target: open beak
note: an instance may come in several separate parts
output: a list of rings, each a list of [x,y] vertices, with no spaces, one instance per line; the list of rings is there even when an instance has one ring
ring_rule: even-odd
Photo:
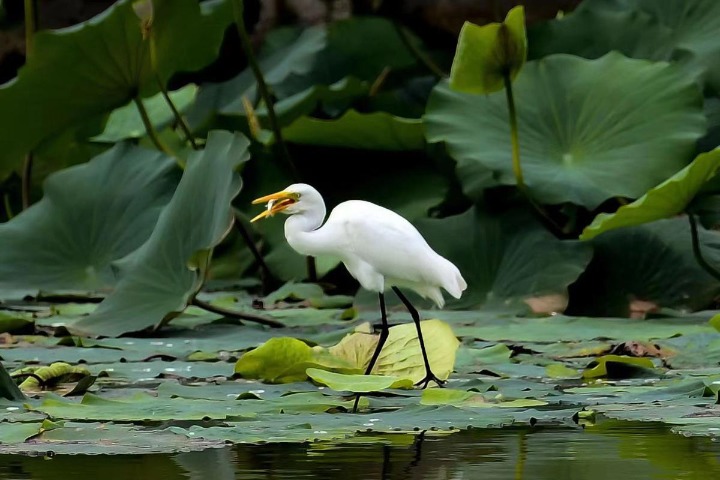
[[[270,217],[282,211],[291,205],[297,202],[298,198],[297,194],[289,192],[281,191],[253,200],[252,205],[267,203],[267,208],[261,213],[253,218],[250,222],[254,222],[263,218]]]

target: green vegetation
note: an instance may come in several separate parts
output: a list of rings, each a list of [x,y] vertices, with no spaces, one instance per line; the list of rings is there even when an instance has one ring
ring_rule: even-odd
[[[434,429],[591,422],[599,414],[619,420],[662,421],[684,434],[714,436],[720,369],[720,321],[714,316],[720,289],[720,137],[719,4],[714,0],[584,0],[576,10],[526,28],[523,7],[513,8],[502,23],[463,26],[456,52],[432,47],[403,26],[381,16],[357,16],[313,27],[279,26],[250,43],[243,0],[120,0],[105,12],[68,30],[27,32],[33,50],[15,80],[0,86],[0,192],[5,200],[0,245],[0,451],[106,452],[107,444],[96,444],[97,430],[122,453],[141,452],[150,435],[159,452],[202,448],[222,442],[339,440],[365,429],[379,434]],[[411,389],[425,373],[414,328],[402,310],[389,303],[391,330],[372,376],[362,376],[376,344],[376,296],[360,290],[335,258],[304,259],[286,244],[281,219],[249,224],[258,211],[249,201],[300,180],[315,186],[331,206],[356,197],[389,207],[415,224],[433,248],[456,264],[469,284],[464,296],[441,311],[423,310],[423,328],[433,369],[449,388]],[[221,64],[235,75],[212,73]],[[358,392],[360,414],[350,414]]]

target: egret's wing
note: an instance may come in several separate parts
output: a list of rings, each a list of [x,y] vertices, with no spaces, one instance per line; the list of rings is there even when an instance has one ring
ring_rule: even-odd
[[[385,277],[417,283],[433,283],[432,267],[436,264],[437,255],[430,247],[413,225],[401,216],[387,209],[368,202],[355,201],[342,203],[333,211],[327,222],[337,234],[341,233],[346,253],[368,264]]]

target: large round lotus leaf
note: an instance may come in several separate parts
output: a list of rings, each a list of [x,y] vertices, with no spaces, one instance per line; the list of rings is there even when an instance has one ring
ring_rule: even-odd
[[[190,158],[175,192],[160,214],[154,229],[145,243],[117,263],[123,274],[111,295],[106,298],[91,315],[74,324],[71,328],[79,333],[112,336],[160,325],[169,313],[182,311],[203,282],[204,263],[208,262],[212,250],[227,234],[234,221],[231,206],[232,200],[240,190],[242,181],[235,171],[238,165],[249,159],[249,141],[244,136],[224,131],[212,131],[209,136],[204,150],[195,152]]]
[[[79,290],[100,290],[113,286],[117,280],[110,264],[135,250],[147,240],[155,225],[161,210],[169,200],[177,183],[175,162],[169,157],[157,151],[144,149],[127,144],[119,144],[87,163],[62,170],[50,176],[45,182],[43,199],[0,227],[0,288],[5,296],[12,289]]]
[[[692,252],[691,235],[687,218],[679,217],[654,222],[643,225],[609,231],[590,241],[595,251],[594,257],[587,270],[570,289],[570,305],[567,311],[574,315],[615,316],[640,316],[661,308],[671,308],[695,310],[708,307],[720,292],[720,283],[699,266]],[[720,265],[720,234],[709,230],[699,229],[700,247],[706,260],[717,269]]]
[[[0,87],[0,130],[5,140],[0,155],[0,174],[4,174],[17,166],[19,158],[47,138],[74,124],[124,105],[139,93],[143,97],[155,94],[159,89],[151,67],[148,42],[143,40],[139,20],[129,0],[122,0],[92,19],[67,29],[41,32],[36,36],[33,54],[14,80]],[[165,82],[179,71],[194,71],[205,66],[215,58],[223,38],[225,28],[231,21],[229,2],[204,2],[201,6],[195,0],[154,0],[153,36],[155,41],[158,73]]]
[[[573,14],[539,25],[529,31],[530,58],[537,58],[554,53],[569,53],[589,58],[596,58],[610,51],[617,50],[631,57],[655,60],[667,60],[676,62],[685,70],[700,77],[709,86],[716,91],[720,91],[720,63],[716,60],[720,54],[720,43],[717,39],[720,28],[720,3],[716,0],[622,0],[585,0]]]
[[[695,83],[667,64],[628,59],[616,52],[595,60],[587,60],[567,55],[556,55],[527,64],[514,84],[519,121],[520,150],[525,181],[534,197],[544,203],[572,202],[591,208],[614,196],[637,198],[685,166],[691,158],[696,140],[704,133],[706,122],[702,112],[702,99]],[[496,172],[501,183],[515,184],[512,168],[507,106],[504,92],[499,92],[486,96],[473,96],[451,91],[446,83],[440,83],[430,98],[426,117],[428,141],[445,141],[450,154],[457,162],[457,173],[466,194],[473,198],[481,196],[483,184],[480,180],[488,168]]]
[[[423,219],[416,222],[419,230],[435,250],[458,266],[469,286],[458,301],[445,294],[449,306],[456,308],[469,308],[481,305],[496,309],[526,310],[528,306],[537,311],[552,312],[564,309],[567,299],[567,286],[576,280],[590,260],[592,250],[580,242],[559,240],[537,223],[527,211],[506,212],[501,215],[490,215],[477,208],[473,208],[462,214],[441,219]]]

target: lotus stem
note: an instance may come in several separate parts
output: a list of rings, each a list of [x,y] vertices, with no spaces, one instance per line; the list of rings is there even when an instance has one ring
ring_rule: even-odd
[[[34,37],[36,30],[37,32],[38,19],[37,0],[24,0],[24,11],[25,33],[25,49],[26,59],[31,56],[34,49]]]
[[[174,156],[167,146],[162,142],[151,122],[146,109],[141,99],[136,96],[133,100],[139,112],[149,138],[158,150],[170,156]]]
[[[299,178],[298,171],[292,160],[288,149],[283,137],[281,128],[277,118],[272,97],[256,58],[251,43],[244,21],[244,0],[233,0],[233,9],[235,17],[235,23],[240,39],[241,45],[246,56],[250,67],[256,80],[259,93],[265,104],[268,112],[268,119],[276,141],[280,149],[281,154],[293,178],[298,182]]]
[[[426,53],[421,50],[414,44],[410,35],[405,27],[401,25],[398,21],[394,21],[393,24],[404,45],[411,54],[415,57],[417,61],[423,65],[438,78],[444,78],[448,76]]]
[[[286,326],[280,322],[264,316],[236,311],[227,309],[213,305],[211,303],[200,300],[196,297],[192,299],[191,304],[207,311],[228,317],[257,323],[274,328],[283,328]]]
[[[30,205],[30,194],[32,179],[33,157],[33,153],[30,152],[25,155],[22,168],[21,179],[21,201],[23,210],[27,209]]]
[[[233,0],[232,4],[234,13],[236,26],[242,47],[250,67],[256,80],[259,93],[265,104],[267,109],[269,122],[275,139],[279,147],[281,155],[286,163],[289,172],[296,182],[300,181],[299,173],[292,159],[282,134],[282,130],[278,120],[274,107],[274,102],[267,84],[252,47],[251,42],[244,21],[244,0]],[[312,281],[317,275],[313,273],[315,270],[315,259],[310,256],[307,262],[308,266],[308,278]]]
[[[10,220],[14,217],[14,215],[10,201],[9,195],[6,192],[3,196],[3,203],[7,219]]]
[[[151,66],[156,82],[165,101],[170,108],[175,118],[178,125],[183,131],[187,140],[191,145],[194,150],[198,150],[198,145],[189,127],[169,95],[169,94],[157,67],[157,58],[155,41],[151,30],[149,38],[150,60]]]
[[[34,49],[34,37],[37,30],[38,20],[37,0],[24,0],[25,43],[25,49],[26,63],[33,53]],[[23,210],[28,208],[30,204],[30,200],[31,178],[33,162],[33,156],[32,152],[28,152],[25,157],[23,162],[21,184],[21,201]]]
[[[691,233],[693,254],[698,264],[709,274],[716,279],[720,281],[720,272],[707,262],[702,253],[700,243],[697,222],[693,213],[687,212]]]
[[[268,287],[267,283],[271,275],[268,267],[264,260],[264,258],[255,244],[248,230],[240,217],[236,211],[235,216],[235,225],[244,241],[250,250],[258,265],[258,267],[262,284],[263,293],[266,293]]]
[[[518,189],[527,195],[520,159],[520,155],[517,117],[511,79],[509,73],[503,74],[503,76],[509,115],[510,132],[512,148],[512,161],[513,171]]]

